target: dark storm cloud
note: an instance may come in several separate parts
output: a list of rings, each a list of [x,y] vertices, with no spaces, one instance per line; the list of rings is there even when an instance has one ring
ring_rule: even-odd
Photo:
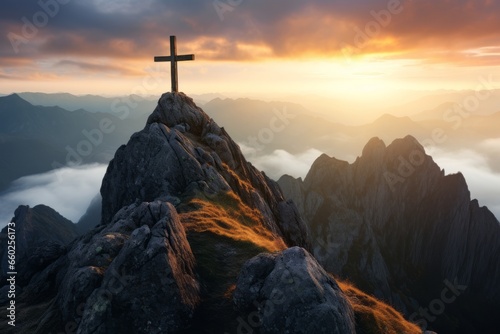
[[[92,57],[145,58],[162,49],[168,41],[168,35],[175,34],[183,41],[182,52],[197,52],[200,59],[223,60],[251,60],[262,56],[240,46],[253,45],[268,49],[267,57],[296,57],[320,54],[324,56],[339,55],[345,46],[352,46],[360,52],[382,52],[401,51],[416,56],[421,55],[421,50],[445,49],[451,52],[453,57],[468,60],[460,52],[464,49],[498,45],[498,31],[500,27],[500,3],[492,0],[464,1],[429,0],[409,1],[388,0],[340,1],[318,0],[314,1],[292,0],[266,1],[258,0],[183,1],[135,0],[110,1],[56,0],[40,0],[45,4],[52,4],[52,9],[56,14],[48,17],[47,23],[40,27],[35,35],[20,43],[17,54],[9,41],[8,32],[22,37],[23,17],[33,23],[36,14],[45,11],[36,1],[3,0],[0,10],[0,27],[4,33],[0,40],[0,60],[3,64],[6,57],[34,58],[49,57],[63,58],[69,55]],[[390,15],[385,22],[378,22],[379,28],[373,39],[391,38],[389,43],[367,43],[360,48],[359,42],[358,31],[366,32],[372,22],[377,22],[372,13],[387,12],[389,8],[398,8],[398,12]]]

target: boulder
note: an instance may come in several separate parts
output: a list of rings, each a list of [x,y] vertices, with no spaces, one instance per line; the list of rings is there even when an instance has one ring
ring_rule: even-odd
[[[239,328],[248,332],[255,330],[260,333],[319,333],[342,334],[355,333],[355,327],[353,311],[345,296],[331,275],[327,274],[314,258],[305,249],[298,247],[292,247],[279,253],[271,254],[261,254],[249,260],[244,266],[238,278],[234,295],[234,303],[242,314],[239,321]]]

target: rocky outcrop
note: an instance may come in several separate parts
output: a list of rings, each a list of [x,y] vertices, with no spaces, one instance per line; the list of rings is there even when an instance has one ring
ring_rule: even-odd
[[[101,220],[102,202],[102,198],[99,192],[92,200],[83,216],[79,220],[75,226],[79,234],[85,234],[99,224]]]
[[[65,246],[75,239],[78,235],[73,223],[60,215],[60,214],[51,208],[44,205],[38,205],[32,208],[22,205],[17,208],[15,212],[11,227],[15,231],[16,263],[16,270],[19,274],[17,281],[18,285],[22,286],[27,284],[34,273],[44,268],[65,252]],[[7,269],[8,243],[8,225],[0,232],[1,281],[5,283],[5,276],[7,272],[12,271]]]
[[[127,144],[119,148],[109,166],[101,187],[102,203],[101,220],[97,226],[68,245],[64,252],[43,269],[35,273],[17,300],[29,314],[29,319],[19,315],[17,330],[35,333],[66,331],[69,326],[76,333],[201,333],[220,332],[233,329],[237,318],[230,295],[243,262],[264,251],[277,251],[293,245],[308,247],[308,232],[293,203],[286,201],[277,184],[246,162],[239,149],[228,134],[182,93],[163,95],[143,130],[133,135]]]
[[[201,193],[209,198],[232,190],[245,204],[261,213],[264,225],[274,233],[282,237],[288,235],[286,228],[294,229],[301,232],[297,240],[285,240],[289,245],[298,240],[298,245],[307,246],[307,230],[301,218],[297,215],[293,203],[286,202],[277,184],[258,171],[245,160],[239,148],[226,132],[211,119],[187,97],[181,93],[163,95],[158,106],[148,120],[144,130],[133,135],[128,144],[119,148],[109,166],[101,187],[102,201],[102,224],[107,224],[116,212],[124,206],[140,201],[151,201],[157,199],[170,202],[177,205],[186,199]]]
[[[237,308],[243,313],[239,321],[238,331],[252,333],[254,329],[260,333],[322,333],[341,334],[356,333],[353,311],[345,296],[333,278],[329,275],[325,271],[307,251],[298,247],[292,247],[282,252],[273,254],[260,254],[247,262],[240,273],[234,294],[234,301]]]
[[[299,211],[309,225],[312,238],[313,253],[327,270],[353,281],[358,287],[390,302],[424,327],[436,329],[440,334],[464,331],[488,333],[498,320],[491,313],[491,307],[499,308],[500,289],[497,283],[500,279],[500,225],[492,213],[472,199],[462,174],[446,175],[413,137],[409,136],[386,146],[379,138],[373,138],[365,147],[361,156],[352,164],[323,155],[317,159],[304,180],[283,177],[278,181],[287,197],[296,203]],[[424,308],[437,298],[450,281],[466,288],[458,299],[439,316],[422,314]],[[469,310],[472,302],[477,308]]]
[[[36,274],[18,300],[29,300],[32,305],[51,298],[50,306],[39,315],[39,323],[29,331],[37,333],[47,333],[56,328],[70,325],[80,333],[163,333],[168,328],[169,332],[178,333],[187,328],[195,308],[199,301],[199,285],[194,272],[195,261],[183,227],[174,207],[169,203],[153,202],[125,207],[116,214],[111,223],[80,238],[75,242],[66,255],[61,257],[44,270]]]

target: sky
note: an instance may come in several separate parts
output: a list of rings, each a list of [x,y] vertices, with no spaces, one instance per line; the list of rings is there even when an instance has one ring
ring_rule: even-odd
[[[220,93],[230,97],[249,97],[274,100],[287,98],[299,103],[306,97],[316,100],[316,105],[333,102],[321,98],[339,98],[361,104],[361,108],[346,110],[350,114],[366,113],[377,104],[383,107],[413,101],[418,94],[456,90],[475,90],[485,81],[496,83],[493,88],[500,88],[500,0],[274,0],[189,0],[1,0],[0,8],[0,94],[19,92],[67,92],[80,95],[91,94],[110,96],[134,94],[158,96],[170,89],[169,63],[153,63],[153,56],[169,55],[169,35],[176,35],[178,54],[195,54],[196,61],[179,62],[179,90],[189,94]],[[104,171],[101,165],[74,171],[61,170],[22,179],[1,200],[14,206],[18,198],[33,198],[32,206],[46,188],[53,190],[49,205],[65,199],[72,202],[55,208],[72,220],[77,220],[98,189]],[[465,149],[459,156],[436,150],[437,162],[451,172],[464,171],[474,197],[493,208],[498,217],[498,173],[487,169],[484,159]],[[267,156],[258,156],[251,162],[276,178],[283,172],[303,177],[319,151],[313,148],[295,156],[280,149]],[[63,175],[89,174],[88,184],[92,186],[79,197],[67,197]],[[490,144],[498,151],[498,138],[492,138]],[[10,207],[5,214],[12,215]]]
[[[278,0],[274,1],[252,0],[179,1],[165,0],[2,0],[0,6],[0,93],[27,91],[66,92],[77,94],[124,95],[131,93],[146,95],[158,95],[170,89],[169,66],[165,63],[153,63],[153,56],[169,54],[169,35],[176,35],[178,54],[196,54],[196,61],[179,63],[180,89],[188,94],[221,93],[231,96],[274,97],[299,94],[337,95],[356,99],[394,95],[397,90],[414,91],[475,89],[480,78],[499,72],[500,48],[500,1],[490,0],[312,0]]]

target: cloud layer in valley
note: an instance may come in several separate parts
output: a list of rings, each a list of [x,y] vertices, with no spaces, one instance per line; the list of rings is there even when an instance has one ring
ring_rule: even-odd
[[[39,204],[50,206],[66,218],[76,223],[85,212],[92,199],[99,191],[101,183],[107,167],[106,165],[96,164],[80,166],[79,168],[62,168],[45,173],[27,176],[14,181],[11,187],[0,196],[0,227],[3,228],[14,215],[15,209],[20,205],[27,205],[33,207]]]
[[[278,180],[282,175],[287,174],[297,178],[298,177],[304,178],[311,167],[312,163],[323,153],[316,149],[312,148],[296,155],[294,155],[282,149],[278,149],[269,154],[264,154],[253,148],[240,143],[240,147],[245,157],[259,170],[263,170],[271,179]]]

